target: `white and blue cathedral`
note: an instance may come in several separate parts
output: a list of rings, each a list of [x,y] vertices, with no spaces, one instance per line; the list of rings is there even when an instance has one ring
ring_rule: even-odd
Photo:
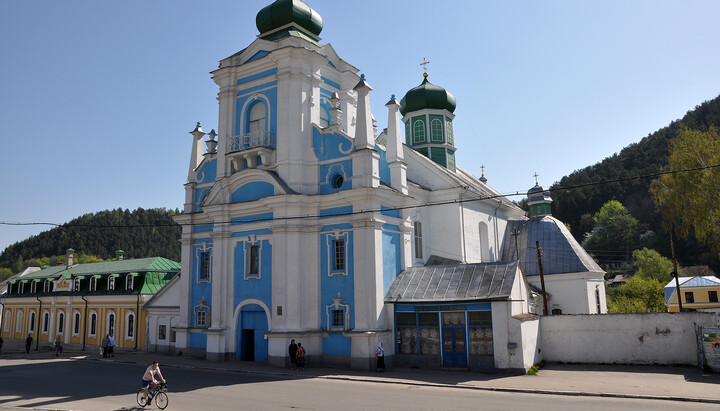
[[[257,13],[258,38],[241,51],[222,60],[211,76],[219,88],[218,131],[204,132],[199,123],[194,130],[184,210],[175,220],[182,225],[181,275],[147,304],[150,350],[175,350],[216,360],[245,360],[287,366],[289,340],[302,341],[310,366],[338,366],[369,369],[375,366],[375,348],[382,342],[389,365],[524,371],[541,358],[538,316],[546,305],[552,314],[606,313],[603,272],[571,236],[565,226],[551,215],[549,193],[537,184],[528,193],[529,214],[512,203],[455,163],[456,144],[464,137],[453,135],[455,97],[425,78],[398,102],[393,94],[386,105],[388,128],[378,134],[369,103],[370,80],[358,75],[358,69],[340,58],[330,44],[320,44],[321,16],[300,0],[278,0]],[[536,245],[541,245],[545,293],[541,284]],[[172,330],[172,338],[160,339],[153,330],[159,327]]]

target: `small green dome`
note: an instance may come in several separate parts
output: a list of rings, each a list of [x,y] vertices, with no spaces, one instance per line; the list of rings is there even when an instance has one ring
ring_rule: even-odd
[[[400,103],[401,107],[400,111],[403,116],[407,113],[425,109],[445,109],[452,113],[456,107],[456,102],[455,97],[443,88],[432,84],[428,80],[426,75],[422,84],[408,91],[402,99]]]
[[[262,9],[258,13],[256,17],[256,25],[261,34],[278,28],[291,23],[294,23],[316,36],[320,34],[323,25],[321,16],[301,0],[276,0],[276,1]]]

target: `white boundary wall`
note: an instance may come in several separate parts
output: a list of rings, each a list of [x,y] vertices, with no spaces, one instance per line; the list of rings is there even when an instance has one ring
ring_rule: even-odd
[[[543,360],[550,362],[609,364],[698,365],[696,326],[717,327],[717,318],[716,313],[688,312],[683,313],[610,314],[604,315],[570,315],[544,316],[540,318],[540,331]]]

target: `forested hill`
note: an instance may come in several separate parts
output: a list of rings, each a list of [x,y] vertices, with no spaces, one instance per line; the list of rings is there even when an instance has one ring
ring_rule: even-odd
[[[16,272],[23,270],[26,260],[62,256],[62,263],[67,249],[72,248],[80,255],[94,256],[104,260],[115,258],[115,250],[125,250],[124,258],[140,258],[160,256],[176,261],[180,261],[180,244],[181,228],[170,218],[179,211],[167,210],[163,208],[146,210],[139,208],[133,211],[118,209],[86,214],[69,222],[7,247],[0,255],[0,267]]]
[[[563,188],[596,182],[600,182],[658,173],[668,165],[668,144],[683,126],[693,129],[706,130],[712,125],[720,128],[720,96],[703,103],[687,113],[681,120],[671,122],[668,126],[625,148],[619,153],[607,158],[596,164],[574,172],[552,185],[553,215],[569,225],[575,238],[582,242],[584,235],[592,229],[592,217],[607,201],[618,200],[642,223],[647,224],[650,230],[661,233],[661,217],[656,209],[652,195],[648,191],[652,178],[635,179],[627,181],[607,184],[592,184],[582,188],[564,190]]]

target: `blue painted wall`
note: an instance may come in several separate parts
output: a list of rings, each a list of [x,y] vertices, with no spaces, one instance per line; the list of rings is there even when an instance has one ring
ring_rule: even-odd
[[[387,156],[386,151],[381,149],[379,146],[375,145],[375,149],[379,154],[379,174],[381,183],[387,186],[391,186],[391,177],[390,173],[389,164],[387,161]]]
[[[272,246],[269,240],[248,241],[246,239],[236,243],[233,251],[234,261],[233,271],[234,277],[234,306],[247,299],[252,298],[258,299],[264,302],[268,307],[272,307]],[[250,278],[246,279],[247,263],[246,261],[247,249],[251,244],[260,245],[260,278]],[[249,236],[254,237],[253,231],[244,233],[238,233],[237,237],[241,238]]]
[[[387,224],[383,225],[382,240],[382,256],[383,278],[383,295],[386,294],[395,278],[402,271],[401,256],[401,236],[399,232],[395,232],[385,231],[388,229],[395,231],[399,231],[398,227]]]
[[[217,174],[217,158],[209,161],[204,161],[198,169],[197,172],[197,184],[210,183],[215,182]]]
[[[317,128],[313,128],[313,147],[315,154],[321,162],[322,161],[345,158],[349,158],[353,145],[352,140],[338,133],[322,134]]]
[[[203,243],[210,254],[211,259],[213,254],[212,249],[212,239],[208,238],[195,239],[192,249],[192,275],[190,295],[189,314],[190,324],[191,328],[195,326],[195,307],[200,304],[204,297],[204,304],[210,307],[210,314],[206,321],[209,327],[213,313],[212,308],[212,290],[213,272],[212,267],[210,273],[210,282],[198,282],[198,271],[199,265],[198,263],[199,251],[203,249]],[[193,348],[206,348],[206,336],[203,334],[191,334],[190,345]]]
[[[320,321],[322,329],[328,330],[328,317],[326,308],[334,303],[333,299],[338,298],[338,293],[342,300],[341,304],[349,305],[349,317],[347,329],[354,329],[354,261],[352,224],[339,224],[322,227],[320,237],[320,275],[321,279],[320,302]],[[351,352],[351,338],[342,336],[342,330],[331,331],[329,337],[323,338],[323,355],[344,355],[349,356]],[[333,244],[331,240],[336,238],[345,240],[346,261],[344,273],[339,274],[332,269]],[[341,235],[335,238],[335,232]]]
[[[253,201],[266,197],[274,195],[274,187],[272,184],[265,182],[251,182],[240,187],[231,194],[231,202],[235,203]]]

